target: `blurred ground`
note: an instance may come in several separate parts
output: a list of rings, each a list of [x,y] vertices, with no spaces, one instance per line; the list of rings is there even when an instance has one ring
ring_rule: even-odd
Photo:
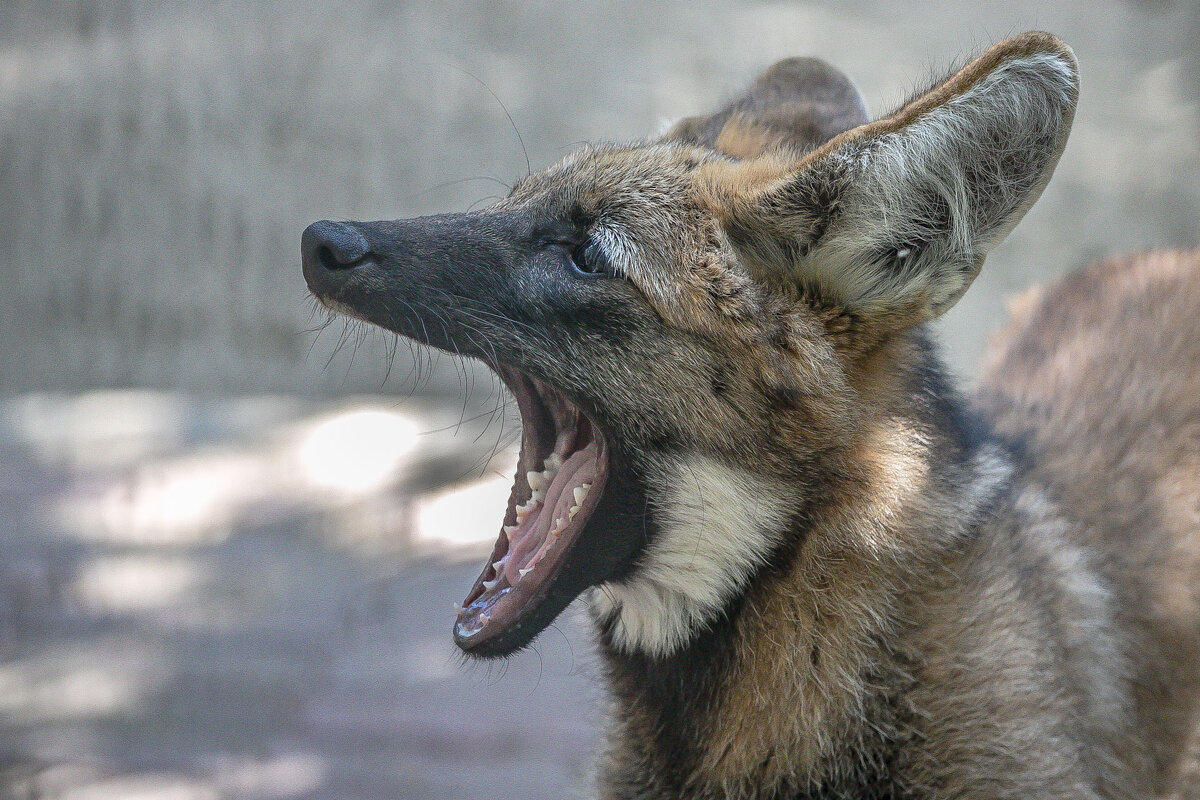
[[[451,644],[452,603],[468,590],[487,552],[473,538],[489,535],[507,499],[513,456],[491,407],[358,396],[334,404],[276,398],[201,401],[145,391],[31,396],[0,405],[0,778],[0,798],[449,798],[485,797],[500,785],[533,797],[564,797],[562,786],[583,785],[598,722],[586,640],[570,614],[527,652],[503,667],[464,667]]]
[[[575,610],[539,640],[537,650],[494,669],[461,666],[448,639],[452,608],[476,574],[506,496],[515,421],[501,421],[491,380],[444,359],[434,369],[384,338],[335,323],[318,335],[298,270],[299,231],[314,218],[377,218],[464,209],[499,193],[527,168],[548,164],[581,139],[642,137],[668,119],[713,106],[777,57],[817,54],[851,73],[878,114],[944,66],[1009,34],[1037,27],[1058,33],[1077,50],[1084,80],[1075,130],[1050,188],[942,325],[949,360],[969,380],[988,331],[1000,324],[1005,295],[1111,252],[1200,241],[1200,4],[1193,2],[886,2],[537,2],[504,8],[482,2],[156,2],[141,0],[46,0],[0,4],[0,383],[0,798],[447,798],[587,796],[586,772],[598,740],[600,699],[585,627]]]

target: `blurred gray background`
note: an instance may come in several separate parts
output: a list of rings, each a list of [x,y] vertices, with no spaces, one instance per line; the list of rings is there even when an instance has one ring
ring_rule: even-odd
[[[948,360],[966,382],[1010,294],[1102,256],[1140,248],[1200,245],[1200,4],[1192,0],[1009,2],[524,2],[154,2],[150,0],[0,0],[0,5],[0,466],[0,798],[449,798],[586,796],[602,709],[583,615],[575,609],[518,659],[490,668],[460,664],[449,640],[452,603],[465,593],[500,519],[516,427],[489,377],[446,358],[432,360],[381,335],[315,314],[299,272],[299,233],[311,220],[408,216],[487,204],[527,169],[551,164],[581,140],[640,138],[670,119],[715,106],[778,57],[817,54],[851,74],[878,115],[931,76],[1002,37],[1037,27],[1057,33],[1077,50],[1084,83],[1073,135],[1049,189],[941,324]]]

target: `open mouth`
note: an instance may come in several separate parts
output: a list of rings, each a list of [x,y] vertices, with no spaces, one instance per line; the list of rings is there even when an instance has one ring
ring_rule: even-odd
[[[465,598],[454,629],[455,642],[465,651],[483,655],[502,654],[525,644],[560,611],[564,603],[550,604],[545,602],[570,560],[581,533],[599,501],[608,475],[608,451],[600,430],[569,398],[549,385],[507,366],[495,367],[517,401],[524,426],[517,472],[498,540],[482,572]]]

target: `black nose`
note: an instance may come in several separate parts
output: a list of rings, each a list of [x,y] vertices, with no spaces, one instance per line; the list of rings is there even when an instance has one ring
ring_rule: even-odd
[[[363,263],[370,254],[369,244],[361,232],[354,226],[344,223],[322,220],[309,225],[303,232],[301,244],[303,264],[306,272],[322,268],[326,270],[339,270],[350,269]]]

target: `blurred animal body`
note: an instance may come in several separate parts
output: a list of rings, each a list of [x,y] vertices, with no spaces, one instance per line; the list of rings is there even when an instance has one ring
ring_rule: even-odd
[[[684,120],[650,142],[588,147],[519,182],[509,197],[484,211],[372,223],[315,222],[302,237],[306,280],[324,304],[425,343],[482,359],[504,379],[522,411],[521,461],[495,548],[455,622],[454,638],[469,655],[499,657],[525,646],[577,596],[587,596],[613,701],[610,741],[599,771],[603,798],[1191,798],[1200,637],[1196,577],[1200,570],[1200,255],[1168,252],[1096,266],[1025,302],[992,353],[979,395],[968,403],[945,379],[925,325],[960,298],[993,248],[1042,193],[1067,139],[1077,97],[1076,59],[1048,33],[1005,40],[888,116],[870,122],[856,88],[842,74],[811,58],[779,62],[718,113]]]

